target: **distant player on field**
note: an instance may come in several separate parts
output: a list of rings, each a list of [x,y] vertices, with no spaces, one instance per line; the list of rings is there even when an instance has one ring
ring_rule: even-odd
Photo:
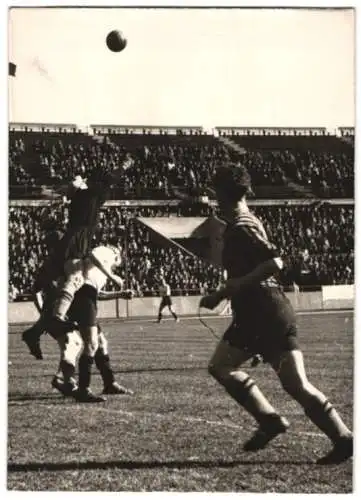
[[[278,376],[284,390],[302,406],[306,415],[333,442],[333,449],[317,462],[323,464],[340,463],[353,455],[353,438],[352,434],[326,396],[310,383],[306,375],[302,353],[298,344],[295,312],[279,285],[276,277],[283,265],[277,250],[270,242],[260,221],[250,212],[245,198],[250,187],[250,176],[244,167],[230,164],[218,168],[215,175],[214,186],[222,216],[228,224],[224,234],[223,263],[230,277],[222,289],[201,299],[200,306],[213,309],[225,298],[231,299],[233,314],[233,322],[224,334],[209,363],[209,372],[226,390],[233,399],[254,417],[260,427],[245,444],[244,449],[248,451],[263,449],[274,437],[287,431],[289,424],[269,402],[251,378],[241,367],[245,362],[256,354],[261,354],[264,361],[270,364]]]
[[[169,285],[163,276],[160,281],[160,285],[158,290],[161,300],[159,307],[158,314],[158,323],[160,323],[162,319],[162,310],[167,306],[175,321],[179,321],[178,317],[173,308],[171,293],[171,289]]]

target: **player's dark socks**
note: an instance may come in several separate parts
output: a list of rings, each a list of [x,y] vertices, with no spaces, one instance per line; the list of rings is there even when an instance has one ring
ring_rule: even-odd
[[[132,395],[135,393],[130,389],[123,386],[122,386],[116,382],[114,382],[110,385],[104,387],[103,394],[111,394],[116,395],[114,394],[123,395]]]
[[[344,423],[335,408],[328,401],[322,402],[316,397],[313,397],[308,406],[304,408],[305,413],[314,424],[331,439],[332,443],[337,443],[342,437],[351,437],[351,432]]]
[[[173,311],[171,311],[171,313],[173,317],[177,322],[178,318],[177,314]]]
[[[74,380],[75,374],[75,366],[65,360],[61,360],[59,368],[62,372],[65,383],[69,381]]]
[[[57,377],[55,376],[52,380],[52,384],[51,382],[52,387],[59,391],[63,396],[67,397],[74,396],[76,391],[77,391],[77,387],[75,379],[71,379],[67,382],[65,382]]]
[[[96,403],[105,402],[106,400],[105,396],[100,395],[96,395],[88,388],[81,390],[80,391],[80,387],[74,394],[74,397],[77,402],[86,403]]]
[[[102,352],[98,347],[94,359],[96,366],[99,371],[103,381],[104,387],[110,386],[114,383],[115,379],[113,371],[110,365],[110,357]]]
[[[317,463],[321,465],[326,465],[339,464],[345,461],[353,456],[353,439],[352,435],[347,437],[343,437],[338,440],[334,445],[333,449],[323,457],[317,460]]]
[[[42,361],[43,357],[40,345],[40,338],[44,331],[43,327],[39,328],[34,325],[34,326],[24,331],[22,335],[22,340],[27,346],[29,350],[31,355],[37,359]]]
[[[256,451],[265,448],[268,444],[268,443],[279,435],[286,432],[289,426],[289,422],[285,418],[280,416],[277,414],[271,414],[264,418],[262,423],[249,440],[244,443],[243,448],[246,451]]]
[[[92,366],[94,362],[94,358],[85,354],[82,354],[79,360],[79,382],[78,380],[79,391],[82,392],[86,391],[89,389],[91,377]]]
[[[162,315],[160,311],[158,314],[158,323],[160,323],[162,319]]]

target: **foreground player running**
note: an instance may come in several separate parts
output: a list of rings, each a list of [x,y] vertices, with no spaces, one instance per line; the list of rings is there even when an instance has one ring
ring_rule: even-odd
[[[252,437],[244,444],[244,449],[248,451],[263,449],[274,437],[287,431],[289,424],[269,402],[248,374],[239,367],[256,354],[261,354],[264,361],[270,364],[278,376],[284,390],[302,406],[306,415],[333,442],[333,449],[317,462],[321,464],[339,464],[353,455],[353,439],[352,434],[326,396],[310,383],[306,374],[302,353],[298,343],[295,313],[289,301],[282,291],[275,276],[282,268],[283,264],[276,249],[269,241],[261,223],[249,210],[245,197],[250,187],[250,176],[243,166],[227,165],[218,168],[213,182],[222,216],[228,224],[224,234],[223,263],[230,277],[222,289],[201,299],[200,306],[213,310],[223,299],[231,298],[233,320],[216,349],[209,363],[209,372],[225,389],[232,398],[255,418],[259,427]]]

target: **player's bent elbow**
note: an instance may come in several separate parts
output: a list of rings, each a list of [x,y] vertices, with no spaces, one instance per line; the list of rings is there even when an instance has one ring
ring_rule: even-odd
[[[211,361],[208,365],[208,373],[217,381],[223,386],[229,374],[226,368]]]

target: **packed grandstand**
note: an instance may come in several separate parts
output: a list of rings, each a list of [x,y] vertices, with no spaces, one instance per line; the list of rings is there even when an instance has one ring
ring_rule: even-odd
[[[60,186],[78,174],[87,177],[96,174],[97,169],[105,165],[114,166],[125,163],[126,169],[112,190],[111,200],[103,207],[95,243],[117,241],[124,247],[127,256],[121,270],[122,276],[139,297],[157,294],[157,277],[161,272],[165,275],[175,295],[198,294],[218,287],[225,278],[222,266],[208,263],[199,247],[205,242],[186,229],[177,237],[169,233],[162,221],[170,219],[185,228],[191,219],[202,221],[217,215],[217,207],[209,190],[211,177],[218,163],[225,158],[245,164],[251,174],[254,194],[250,202],[252,208],[261,219],[272,240],[279,248],[286,262],[282,280],[285,288],[297,284],[310,290],[325,285],[354,283],[354,132],[352,128],[329,131],[325,129],[278,129],[220,128],[205,132],[202,128],[94,126],[81,130],[72,125],[11,124],[9,135],[9,300],[26,300],[30,298],[35,272],[46,256],[46,237],[50,230],[63,228],[67,217],[67,206],[60,202],[49,201],[46,196],[47,188]],[[152,228],[151,220],[157,220],[157,226]]]

